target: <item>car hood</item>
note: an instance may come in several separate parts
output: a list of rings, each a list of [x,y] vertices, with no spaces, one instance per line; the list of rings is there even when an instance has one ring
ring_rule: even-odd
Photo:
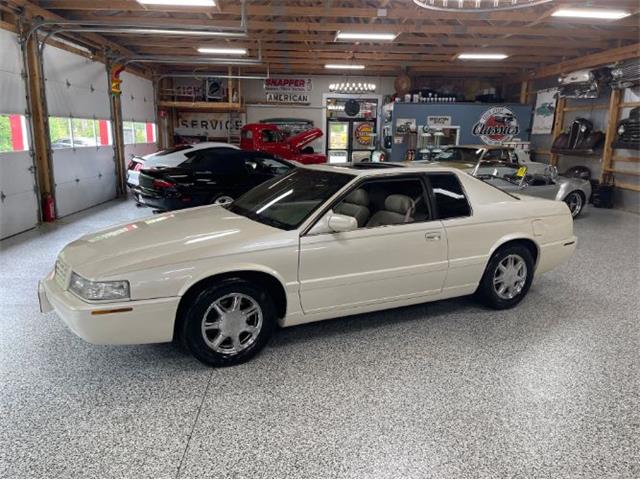
[[[76,272],[89,279],[107,279],[128,272],[168,265],[175,265],[200,259],[279,247],[290,241],[291,233],[268,226],[233,213],[219,206],[204,206],[145,218],[140,220],[113,226],[85,236],[67,245],[58,257]]]
[[[297,134],[287,138],[285,142],[290,145],[292,149],[296,150],[300,150],[310,143],[319,138],[322,137],[323,133],[321,129],[317,128],[311,128],[313,129],[306,130]]]

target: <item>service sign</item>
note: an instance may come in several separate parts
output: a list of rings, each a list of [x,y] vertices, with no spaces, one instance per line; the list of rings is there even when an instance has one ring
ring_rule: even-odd
[[[426,124],[430,127],[434,128],[451,126],[452,120],[452,116],[428,116]]]
[[[242,128],[244,121],[240,119],[230,120],[228,113],[182,112],[178,114],[177,128],[174,130],[177,134],[185,136],[204,136],[214,138],[220,138],[227,137],[229,130],[234,131],[238,131]]]
[[[311,92],[313,88],[312,79],[310,78],[288,77],[283,78],[267,78],[264,82],[264,90],[267,92]]]
[[[286,103],[305,104],[309,104],[309,95],[306,93],[289,92],[285,93],[273,92],[266,92],[266,101],[274,103]]]
[[[474,126],[472,131],[473,135],[479,137],[483,143],[490,145],[498,145],[511,140],[520,133],[520,127],[516,116],[508,107],[493,107],[483,113],[478,121]]]

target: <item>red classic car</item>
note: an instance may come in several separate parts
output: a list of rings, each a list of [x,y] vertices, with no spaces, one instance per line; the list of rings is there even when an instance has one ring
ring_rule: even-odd
[[[316,127],[288,137],[277,125],[258,123],[256,124],[248,124],[243,127],[241,131],[241,139],[240,148],[244,150],[251,150],[265,152],[286,160],[290,160],[305,164],[327,163],[325,154],[314,153],[313,148],[306,146],[323,135],[322,131]]]

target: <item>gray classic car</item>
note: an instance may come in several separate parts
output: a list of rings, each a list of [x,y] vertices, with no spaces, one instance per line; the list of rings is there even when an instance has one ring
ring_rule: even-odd
[[[486,181],[495,186],[511,193],[520,193],[533,196],[564,201],[569,207],[574,218],[580,214],[591,196],[591,185],[589,181],[579,178],[560,176],[556,168],[547,164],[531,161],[525,153],[506,146],[468,145],[447,147],[431,161],[417,161],[412,163],[423,164],[439,164],[450,167],[458,168]]]
[[[564,201],[569,207],[574,218],[581,214],[591,195],[591,185],[589,181],[579,178],[559,176],[555,167],[550,167],[545,173],[529,173],[527,167],[510,164],[492,165],[483,165],[480,161],[472,174],[501,189],[511,193],[520,193],[533,196]]]

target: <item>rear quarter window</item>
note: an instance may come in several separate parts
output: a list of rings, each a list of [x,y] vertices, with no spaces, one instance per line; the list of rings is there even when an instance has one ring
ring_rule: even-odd
[[[471,216],[471,209],[467,197],[457,176],[451,173],[443,173],[441,174],[433,174],[429,175],[429,179],[432,195],[436,210],[439,219],[453,218]]]

